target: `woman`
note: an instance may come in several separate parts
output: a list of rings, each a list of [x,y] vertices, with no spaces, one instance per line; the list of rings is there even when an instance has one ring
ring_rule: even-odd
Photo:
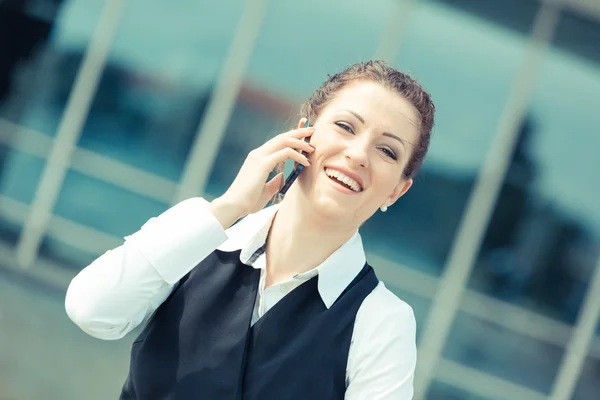
[[[415,322],[411,308],[388,290],[366,262],[358,228],[379,209],[384,212],[408,191],[427,150],[433,122],[434,107],[428,94],[414,80],[381,62],[358,63],[329,78],[302,108],[298,129],[280,134],[249,154],[233,183],[223,195],[210,203],[199,197],[185,200],[148,222],[119,247],[102,255],[74,278],[67,292],[66,309],[70,318],[86,332],[101,339],[119,339],[146,319],[150,320],[132,346],[130,371],[120,398],[129,399],[411,399],[413,394],[412,381],[416,361]],[[306,166],[281,203],[262,209],[284,183],[281,173],[265,184],[270,171],[287,158]],[[313,127],[300,128],[308,120]]]

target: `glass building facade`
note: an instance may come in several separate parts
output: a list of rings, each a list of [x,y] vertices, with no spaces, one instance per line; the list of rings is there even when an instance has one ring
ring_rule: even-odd
[[[2,257],[0,280],[8,287],[28,287],[49,286],[59,300],[70,279],[84,266],[180,199],[200,195],[211,200],[223,193],[234,178],[249,151],[296,124],[300,105],[329,74],[357,61],[378,57],[417,78],[431,93],[438,110],[430,153],[410,192],[384,214],[378,213],[361,228],[367,256],[383,281],[415,310],[418,324],[419,362],[416,383],[416,399],[600,399],[600,154],[600,3],[592,1],[508,0],[413,0],[247,1],[34,0],[0,3],[0,249]],[[75,377],[53,386],[48,371],[36,378],[40,387],[59,398],[76,397],[78,376],[87,374],[79,362],[58,357],[61,373]],[[101,376],[97,369],[98,393],[116,393],[126,376]],[[127,345],[111,351],[102,343],[100,366],[127,360]],[[0,386],[15,387],[27,365],[0,365],[15,375]],[[51,323],[41,319],[39,329],[48,330]],[[3,343],[0,349],[10,355],[9,344]]]

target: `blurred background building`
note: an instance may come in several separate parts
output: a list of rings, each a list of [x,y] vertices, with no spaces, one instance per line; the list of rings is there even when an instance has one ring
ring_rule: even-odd
[[[419,362],[416,386],[418,399],[600,399],[600,391],[600,73],[600,0],[230,0],[226,1],[58,0],[5,0],[0,3],[0,399],[116,399],[128,369],[129,348],[135,332],[119,342],[105,342],[88,337],[69,321],[64,311],[64,295],[71,278],[97,256],[119,244],[146,221],[182,198],[198,195],[211,199],[224,193],[249,151],[297,122],[300,103],[330,74],[352,63],[372,58],[384,59],[419,80],[431,93],[439,111],[430,153],[411,191],[385,214],[378,213],[361,230],[370,261],[387,285],[414,308],[419,328]]]

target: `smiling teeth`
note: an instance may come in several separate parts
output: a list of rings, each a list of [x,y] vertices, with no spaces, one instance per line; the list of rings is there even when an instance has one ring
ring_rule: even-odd
[[[336,170],[325,168],[325,172],[328,176],[336,179],[339,181],[344,183],[349,186],[352,190],[356,192],[360,192],[361,188],[359,184],[353,179]]]

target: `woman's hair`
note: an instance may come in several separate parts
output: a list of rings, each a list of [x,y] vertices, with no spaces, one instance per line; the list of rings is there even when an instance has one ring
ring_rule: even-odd
[[[337,93],[351,83],[361,81],[374,82],[397,93],[412,104],[419,114],[419,137],[412,154],[403,172],[405,179],[413,178],[418,171],[428,150],[434,119],[435,107],[428,92],[417,82],[408,75],[398,71],[388,65],[383,61],[369,61],[354,64],[327,79],[301,107],[301,116],[307,118],[309,122],[313,124],[329,101],[333,99]]]

